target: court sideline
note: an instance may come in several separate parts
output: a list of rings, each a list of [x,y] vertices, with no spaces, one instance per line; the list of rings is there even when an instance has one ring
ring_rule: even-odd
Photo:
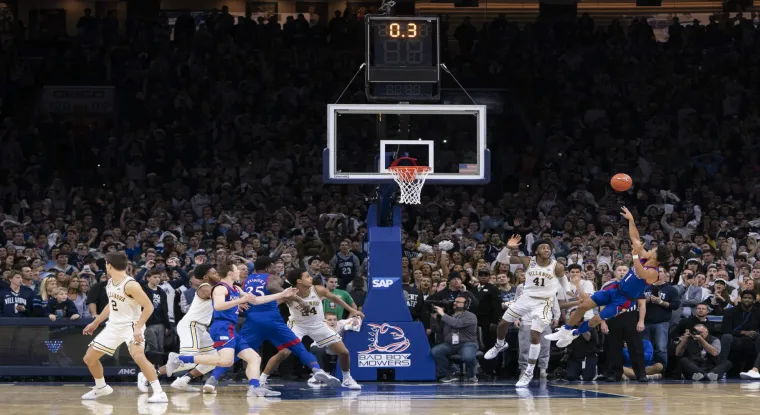
[[[722,415],[754,413],[760,404],[760,383],[729,382],[699,383],[686,382],[599,384],[535,383],[521,392],[508,383],[483,383],[476,385],[447,385],[431,383],[409,384],[366,384],[363,391],[311,389],[304,383],[287,383],[276,388],[283,392],[283,399],[245,398],[245,385],[222,386],[218,395],[202,395],[198,393],[169,393],[170,404],[146,404],[147,394],[140,394],[132,385],[122,384],[114,387],[114,394],[97,401],[82,402],[79,398],[89,387],[83,384],[0,384],[0,397],[5,415],[78,415],[90,413],[98,415],[121,415],[136,414],[155,415],[184,413],[210,415],[273,413],[285,415],[364,414],[493,414],[568,415],[593,414],[597,412],[679,414],[700,415],[717,413]]]

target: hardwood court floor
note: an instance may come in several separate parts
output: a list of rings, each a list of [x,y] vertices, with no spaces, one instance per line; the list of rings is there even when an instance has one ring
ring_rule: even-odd
[[[428,384],[365,384],[362,391],[311,389],[304,383],[291,383],[275,388],[283,392],[283,399],[246,398],[244,385],[221,386],[217,395],[205,395],[190,393],[176,393],[165,387],[171,401],[167,404],[146,404],[147,394],[141,394],[131,385],[114,386],[115,393],[98,401],[82,402],[79,397],[89,389],[83,384],[0,384],[0,415],[133,415],[194,414],[205,415],[266,414],[289,415],[393,414],[414,415],[440,414],[493,415],[508,414],[531,415],[559,415],[654,414],[723,415],[756,413],[760,403],[760,383],[730,381],[717,383],[693,383],[689,382],[597,384],[533,383],[529,389],[518,392],[512,384],[483,382],[475,386]]]

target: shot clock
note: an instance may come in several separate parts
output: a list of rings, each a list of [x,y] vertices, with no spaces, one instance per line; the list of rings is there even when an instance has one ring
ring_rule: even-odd
[[[366,90],[368,98],[375,101],[430,101],[439,97],[439,18],[429,17],[411,17],[369,16],[366,20],[366,62],[367,66],[366,79]]]

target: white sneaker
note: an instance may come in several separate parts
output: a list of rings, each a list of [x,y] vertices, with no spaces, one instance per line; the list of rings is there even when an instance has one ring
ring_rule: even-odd
[[[179,354],[172,352],[168,355],[168,360],[166,364],[166,374],[168,377],[172,377],[173,373],[179,369],[183,364],[179,359]]]
[[[527,387],[532,380],[533,378],[533,373],[530,373],[526,371],[522,375],[517,383],[516,383],[515,387],[520,388]]]
[[[188,384],[189,380],[188,381],[185,377],[181,377],[174,380],[171,384],[171,386],[173,389],[185,392],[200,392],[199,388],[193,387]]]
[[[566,329],[564,325],[558,329],[553,333],[544,336],[544,340],[545,339],[552,341],[558,341],[569,333],[572,333],[572,330],[570,330]]]
[[[216,388],[218,384],[218,382],[216,378],[212,376],[210,376],[202,388],[202,392],[205,394],[215,394],[216,392]]]
[[[307,385],[313,388],[319,388],[326,387],[327,385],[315,379],[313,375],[312,378],[311,376],[307,382]]]
[[[247,393],[247,397],[273,397],[280,396],[281,392],[277,391],[273,391],[269,389],[261,387],[249,386]]]
[[[503,345],[498,345],[498,343],[496,344],[490,349],[485,353],[484,357],[486,360],[490,360],[494,359],[497,355],[508,348],[508,343],[504,342]]]
[[[340,380],[333,376],[327,373],[323,369],[314,373],[313,377],[318,381],[325,383],[328,387],[337,387],[341,385]]]
[[[144,374],[140,371],[137,376],[137,387],[142,393],[146,393],[150,392],[150,388],[149,383],[146,378]]]
[[[717,381],[718,379],[718,374],[714,373],[708,373],[707,376],[708,380],[713,381]]]
[[[647,375],[647,379],[650,380],[661,380],[662,378],[662,374],[654,374],[652,375]]]
[[[572,330],[565,330],[561,335],[560,339],[558,340],[556,344],[558,348],[564,348],[570,345],[579,335],[575,335]]]
[[[354,390],[361,390],[361,385],[358,384],[354,379],[350,377],[347,377],[343,379],[342,386],[349,389]]]
[[[168,403],[169,401],[167,396],[165,392],[161,391],[157,392],[154,392],[152,396],[147,399],[148,404],[149,403]]]
[[[756,380],[760,379],[760,373],[753,370],[750,370],[746,372],[741,372],[740,375],[741,379],[748,380]]]
[[[113,393],[113,389],[108,385],[106,385],[100,388],[94,387],[86,394],[82,395],[81,400],[94,400],[99,398],[105,396],[109,395]]]

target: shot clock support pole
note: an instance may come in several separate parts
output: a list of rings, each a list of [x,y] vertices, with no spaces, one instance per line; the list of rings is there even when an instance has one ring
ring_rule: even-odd
[[[340,100],[350,86],[361,71],[365,68],[366,64],[367,63],[362,63],[358,69],[344,89],[336,100],[335,104],[339,103]]]
[[[460,88],[467,96],[472,102],[474,105],[478,105],[477,103],[470,95],[453,74],[447,67],[445,63],[440,63],[440,67],[451,76]]]

